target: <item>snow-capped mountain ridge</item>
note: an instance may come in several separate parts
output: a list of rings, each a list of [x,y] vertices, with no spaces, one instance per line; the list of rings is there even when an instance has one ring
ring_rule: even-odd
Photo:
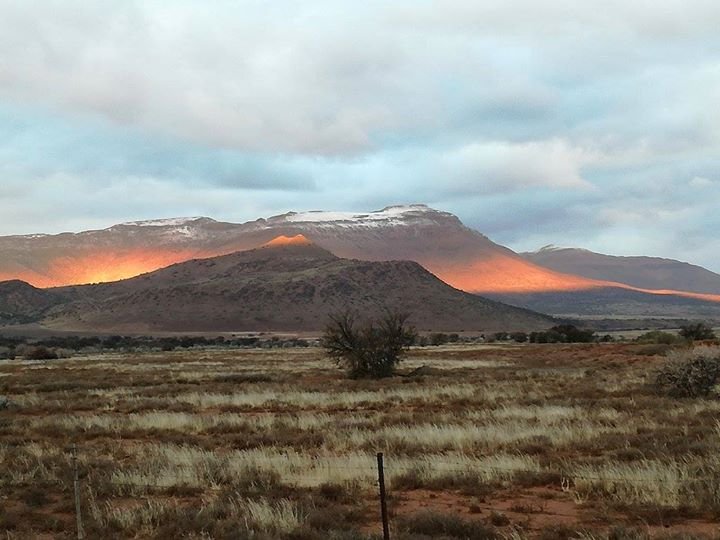
[[[52,235],[30,235],[23,237],[0,237],[0,280],[20,279],[38,287],[46,287],[120,280],[193,259],[203,259],[258,248],[281,236],[292,238],[301,235],[314,244],[342,258],[370,261],[415,261],[456,289],[483,294],[559,294],[570,299],[576,291],[589,291],[605,288],[642,294],[653,289],[666,296],[674,291],[688,291],[703,300],[709,294],[718,296],[714,302],[720,302],[720,277],[698,268],[693,269],[679,263],[668,264],[662,261],[610,258],[572,249],[549,246],[537,253],[520,255],[466,226],[455,215],[420,204],[392,206],[368,212],[336,211],[309,211],[293,212],[242,223],[223,222],[204,217],[184,217],[124,223],[100,230]],[[574,259],[566,264],[554,263],[560,257]]]
[[[409,205],[401,205],[389,206],[379,210],[368,212],[327,211],[318,210],[301,212],[291,212],[270,218],[266,221],[270,223],[284,222],[289,224],[310,225],[317,227],[380,227],[410,225],[416,224],[420,221],[431,222],[440,219],[458,219],[452,214],[433,209],[424,204],[413,204]]]
[[[154,227],[183,226],[198,222],[208,223],[209,222],[216,222],[213,219],[201,216],[196,216],[194,217],[182,217],[159,219],[136,221],[131,221],[118,224],[111,227]]]

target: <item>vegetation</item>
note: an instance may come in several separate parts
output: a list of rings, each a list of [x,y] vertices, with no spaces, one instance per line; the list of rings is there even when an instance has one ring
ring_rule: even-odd
[[[464,519],[455,515],[450,515],[438,512],[420,512],[400,519],[398,524],[400,529],[405,532],[420,535],[424,538],[468,539],[477,540],[496,540],[501,538],[494,529],[477,520]]]
[[[590,343],[596,340],[595,331],[587,329],[580,329],[573,325],[569,324],[562,324],[543,332],[532,332],[529,337],[530,343]]]
[[[11,538],[74,538],[74,497],[70,449],[77,444],[81,502],[86,538],[242,538],[290,540],[372,540],[379,531],[376,452],[384,452],[393,540],[492,537],[504,540],[575,538],[714,538],[720,513],[720,439],[716,425],[720,402],[701,398],[676,399],[657,394],[647,381],[667,360],[662,356],[640,356],[643,343],[565,345],[461,344],[408,350],[401,365],[404,371],[427,367],[419,376],[352,380],[329,364],[323,350],[316,347],[266,348],[194,347],[162,352],[159,347],[134,351],[92,350],[40,365],[19,360],[0,362],[0,393],[11,405],[0,413],[0,536]]]
[[[668,361],[657,373],[655,383],[658,390],[673,397],[686,398],[706,397],[712,394],[715,390],[716,385],[720,382],[720,347],[698,347],[692,350],[676,351],[670,354]]]
[[[637,337],[635,341],[646,344],[669,345],[674,345],[682,343],[686,340],[679,335],[659,330],[647,332]]]
[[[29,360],[53,360],[58,359],[58,354],[54,351],[43,346],[29,347],[24,353],[25,358]]]
[[[15,337],[0,337],[0,360],[12,359],[30,354],[34,359],[54,359],[60,356],[69,356],[75,353],[100,353],[113,351],[130,352],[165,351],[213,348],[222,348],[227,349],[308,347],[316,341],[299,338],[280,337],[261,333],[253,336],[224,337],[184,336],[155,337],[149,336],[94,336],[90,337],[78,336],[56,336],[41,338]],[[46,358],[41,358],[37,356],[50,355]]]
[[[339,364],[347,367],[350,378],[381,378],[393,375],[396,367],[404,354],[414,342],[417,335],[414,329],[407,326],[408,315],[390,311],[378,319],[359,322],[357,315],[350,312],[332,315],[324,333],[321,343],[327,354]]]
[[[705,323],[699,322],[701,323],[693,323],[681,327],[680,334],[683,338],[694,341],[711,340],[717,339],[712,327]]]

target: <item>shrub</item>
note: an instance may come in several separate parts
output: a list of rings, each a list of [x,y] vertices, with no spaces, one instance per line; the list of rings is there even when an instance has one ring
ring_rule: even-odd
[[[422,511],[410,516],[399,518],[397,523],[402,531],[430,538],[437,538],[485,540],[500,538],[497,533],[478,521],[465,519],[455,515],[426,511]]]
[[[657,330],[653,331],[647,332],[637,337],[635,341],[646,344],[673,345],[683,341],[683,338],[677,335],[667,332]]]
[[[43,346],[39,346],[27,349],[24,355],[26,359],[31,360],[49,360],[58,359],[58,356],[56,352]]]
[[[668,357],[668,362],[656,373],[655,384],[657,391],[673,397],[707,397],[712,393],[720,377],[720,347],[698,347],[688,351],[679,351],[671,353]]]
[[[681,327],[680,334],[683,337],[689,340],[711,340],[716,339],[715,333],[711,327],[705,323],[699,323],[689,324]]]
[[[369,320],[360,324],[356,315],[350,312],[330,316],[330,321],[326,327],[321,343],[330,357],[340,365],[347,366],[350,378],[379,378],[391,376],[406,351],[416,338],[415,330],[406,324],[408,315],[389,311],[378,320]]]
[[[449,339],[447,334],[443,333],[434,333],[429,336],[429,341],[430,345],[435,346],[439,346],[448,343]]]
[[[596,336],[593,330],[585,329],[580,329],[573,325],[569,324],[564,324],[553,327],[545,332],[532,332],[529,337],[530,342],[535,343],[586,343],[593,342]]]

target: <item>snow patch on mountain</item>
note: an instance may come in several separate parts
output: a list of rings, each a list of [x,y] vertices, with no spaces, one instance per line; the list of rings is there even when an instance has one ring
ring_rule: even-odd
[[[434,210],[423,204],[390,206],[381,210],[365,213],[325,211],[292,212],[269,219],[292,223],[313,224],[320,226],[345,227],[381,227],[407,224],[418,219],[428,219],[433,215],[444,215],[444,213]]]
[[[116,225],[119,226],[153,227],[170,227],[168,226],[178,227],[187,225],[193,222],[202,221],[212,221],[211,219],[200,216],[194,217],[183,217],[151,220],[127,222]]]

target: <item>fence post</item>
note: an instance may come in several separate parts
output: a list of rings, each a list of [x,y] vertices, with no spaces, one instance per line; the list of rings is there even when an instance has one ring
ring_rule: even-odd
[[[381,512],[383,528],[383,540],[390,540],[390,536],[389,527],[385,485],[383,453],[381,452],[377,454],[378,475],[378,479],[380,495]]]
[[[85,537],[82,522],[81,512],[80,489],[77,458],[77,448],[75,444],[73,444],[72,451],[72,463],[73,467],[75,508],[76,514],[77,536],[78,540],[83,540]]]

